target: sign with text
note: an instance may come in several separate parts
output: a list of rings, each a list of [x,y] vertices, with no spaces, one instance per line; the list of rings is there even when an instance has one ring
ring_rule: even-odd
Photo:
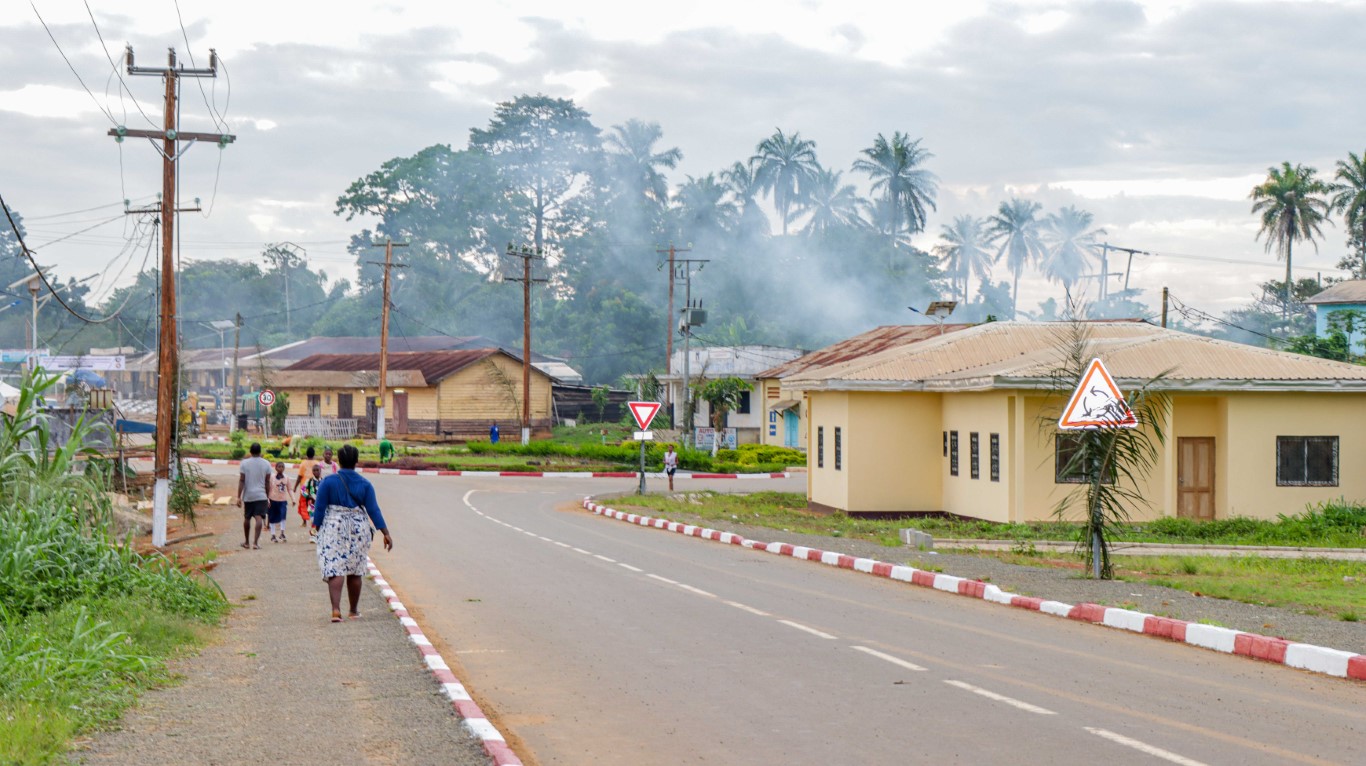
[[[644,432],[649,430],[649,426],[661,407],[659,402],[631,401],[626,404],[640,431]]]
[[[80,370],[103,371],[124,371],[126,357],[121,355],[111,356],[46,356],[39,357],[39,365],[47,370],[56,371],[73,371]]]
[[[1077,430],[1111,428],[1135,428],[1138,423],[1134,414],[1127,404],[1117,385],[1099,358],[1093,360],[1082,377],[1058,422],[1058,428],[1065,430]]]
[[[709,427],[697,427],[695,431],[695,448],[701,450],[711,450],[715,441],[720,438],[719,449],[735,449],[737,445],[737,434],[735,428],[716,429]]]

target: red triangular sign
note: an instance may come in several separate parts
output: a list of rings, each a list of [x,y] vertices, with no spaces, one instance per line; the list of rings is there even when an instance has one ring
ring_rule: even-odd
[[[632,401],[628,403],[628,407],[636,423],[641,431],[647,431],[651,422],[661,407],[661,403],[655,402]]]
[[[1127,404],[1121,391],[1099,358],[1093,360],[1082,377],[1058,422],[1058,428],[1066,430],[1116,428],[1133,428],[1138,425],[1136,417]]]

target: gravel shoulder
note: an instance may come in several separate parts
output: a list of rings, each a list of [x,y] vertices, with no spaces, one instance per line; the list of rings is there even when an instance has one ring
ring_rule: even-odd
[[[72,754],[73,763],[143,766],[179,763],[221,766],[316,764],[463,764],[486,766],[490,761],[438,690],[400,626],[368,579],[362,591],[360,620],[331,624],[325,586],[318,573],[314,549],[292,511],[288,544],[271,544],[266,533],[260,550],[241,550],[240,509],[220,505],[201,514],[200,529],[215,528],[220,562],[213,574],[234,607],[214,642],[194,656],[177,661],[172,669],[183,679],[178,685],[148,693],[123,719],[121,730],[93,736]],[[376,556],[381,568],[385,555],[401,555],[401,538],[395,552]]]
[[[947,573],[951,575],[990,582],[1009,592],[1072,604],[1096,603],[1194,622],[1204,621],[1233,629],[1332,648],[1366,654],[1366,622],[1355,623],[1300,613],[1292,610],[1200,596],[1184,591],[1139,582],[1090,580],[1077,570],[1025,566],[1003,562],[993,557],[965,552],[924,552],[905,547],[888,547],[869,541],[801,534],[679,513],[667,516],[674,521],[696,524],[766,542],[782,542]],[[603,499],[619,510],[630,509],[630,497]],[[631,509],[635,512],[654,515],[652,509]]]

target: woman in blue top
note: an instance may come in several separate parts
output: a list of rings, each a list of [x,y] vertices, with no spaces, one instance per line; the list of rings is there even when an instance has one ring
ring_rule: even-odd
[[[347,588],[351,619],[359,619],[358,602],[374,528],[383,534],[385,550],[392,550],[392,538],[380,510],[372,484],[354,470],[360,454],[354,445],[344,445],[337,454],[341,469],[338,473],[325,477],[317,489],[311,526],[318,531],[317,555],[323,579],[327,582],[332,609],[331,622],[341,622],[340,601],[343,577]]]

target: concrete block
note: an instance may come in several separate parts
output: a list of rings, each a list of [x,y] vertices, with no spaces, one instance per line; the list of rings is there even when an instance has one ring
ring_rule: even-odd
[[[933,537],[926,533],[913,529],[902,529],[898,531],[902,543],[920,550],[932,550],[934,546]]]

